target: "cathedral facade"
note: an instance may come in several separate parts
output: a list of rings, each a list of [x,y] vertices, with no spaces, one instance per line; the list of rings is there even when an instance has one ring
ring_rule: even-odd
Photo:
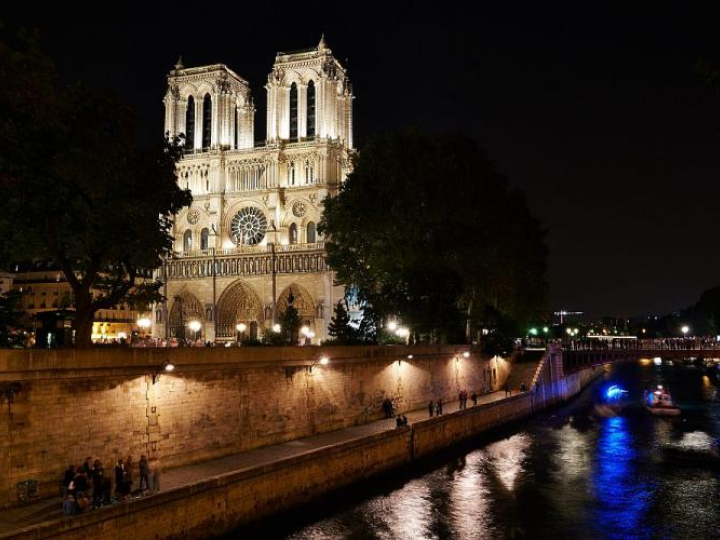
[[[186,152],[177,169],[179,186],[192,190],[193,204],[176,216],[174,227],[174,254],[163,263],[159,276],[165,283],[166,304],[156,307],[153,334],[159,338],[200,337],[209,341],[232,342],[239,338],[238,324],[245,328],[243,337],[258,337],[271,330],[291,301],[314,336],[314,343],[325,337],[334,306],[343,296],[342,288],[333,285],[333,275],[326,263],[323,239],[317,231],[324,198],[335,194],[350,171],[353,152],[352,91],[344,68],[323,40],[314,48],[277,55],[267,80],[267,140],[256,144],[254,133],[254,106],[248,82],[223,64],[185,68],[180,60],[168,76],[168,89],[165,99],[165,131],[171,136],[184,134]]]

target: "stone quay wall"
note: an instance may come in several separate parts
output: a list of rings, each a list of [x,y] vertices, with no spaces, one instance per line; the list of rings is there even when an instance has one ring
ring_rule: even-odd
[[[552,404],[570,399],[603,371],[589,368],[573,374],[546,388],[541,398],[539,392],[519,394],[504,400],[475,407],[416,423],[409,427],[384,432],[313,451],[291,458],[248,470],[227,474],[109,509],[26,529],[11,537],[24,540],[47,538],[78,539],[92,537],[122,540],[131,531],[135,540],[218,537],[238,526],[306,502],[337,489],[399,466],[495,427],[526,417]]]
[[[486,359],[466,347],[434,346],[392,347],[279,347],[151,349],[21,350],[0,351],[0,507],[17,504],[16,485],[28,479],[39,480],[41,496],[56,496],[63,471],[70,464],[80,465],[86,456],[100,459],[109,471],[118,458],[132,455],[136,464],[141,454],[159,458],[166,469],[356,425],[382,417],[382,400],[393,398],[400,412],[424,407],[430,399],[455,400],[460,389],[480,391],[484,382],[490,390],[502,387],[511,364],[500,358]],[[162,372],[153,384],[153,374],[167,360],[176,366],[172,373]],[[327,365],[316,364],[322,354],[331,360]]]

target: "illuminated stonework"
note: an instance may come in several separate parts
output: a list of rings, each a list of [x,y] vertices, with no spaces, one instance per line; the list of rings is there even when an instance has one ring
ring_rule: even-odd
[[[234,327],[230,313],[260,334],[285,307],[288,290],[301,290],[303,321],[312,326],[318,339],[324,338],[334,305],[342,296],[342,289],[333,285],[332,273],[326,268],[323,241],[316,233],[325,197],[334,195],[350,171],[353,152],[352,125],[352,89],[345,69],[332,54],[323,37],[315,48],[277,54],[265,86],[267,94],[267,129],[265,141],[254,141],[254,104],[248,82],[223,64],[186,68],[180,59],[168,76],[168,88],[165,98],[165,132],[185,137],[186,155],[178,165],[178,184],[192,191],[194,203],[176,218],[174,232],[175,256],[167,260],[162,269],[168,303],[156,308],[154,334],[159,337],[181,334],[178,321],[167,325],[168,313],[182,313],[173,307],[179,294],[191,294],[201,307],[202,337],[232,340],[228,328]],[[246,304],[238,295],[248,295],[261,307],[228,312],[228,298]],[[222,332],[215,324],[220,297],[224,298]],[[229,287],[235,287],[233,296],[224,295]]]

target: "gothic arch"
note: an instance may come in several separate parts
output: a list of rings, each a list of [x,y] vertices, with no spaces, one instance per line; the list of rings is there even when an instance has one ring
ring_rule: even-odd
[[[280,295],[277,302],[277,310],[279,314],[284,313],[288,306],[288,299],[292,291],[294,298],[293,305],[298,311],[300,317],[304,323],[313,323],[316,315],[315,303],[307,290],[303,287],[297,284],[293,283],[284,290]]]
[[[242,280],[237,280],[225,289],[217,304],[217,311],[215,333],[217,338],[233,338],[237,336],[236,324],[242,322],[250,326],[254,323],[261,323],[265,320],[263,305],[259,297],[253,288]]]
[[[173,297],[173,304],[169,314],[169,324],[171,337],[185,338],[187,323],[192,320],[205,321],[204,310],[202,305],[195,295],[185,289]]]

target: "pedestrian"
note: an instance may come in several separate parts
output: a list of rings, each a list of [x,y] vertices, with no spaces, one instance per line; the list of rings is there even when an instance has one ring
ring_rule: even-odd
[[[408,427],[408,418],[404,415],[402,415],[402,423],[404,427]]]
[[[117,462],[114,470],[115,474],[115,495],[120,499],[124,498],[125,484],[125,470],[124,463],[123,459],[119,459]]]
[[[399,428],[403,427],[403,424],[402,415],[398,415],[396,418],[396,427]]]
[[[68,488],[70,484],[73,480],[75,476],[76,467],[72,465],[69,465],[64,474],[63,479],[61,485],[61,491],[64,500],[68,492]]]
[[[132,489],[134,481],[133,476],[133,459],[132,455],[129,455],[126,461],[125,466],[125,495],[128,496],[132,494]]]
[[[429,417],[431,418],[434,416],[435,406],[434,402],[431,400],[429,403],[428,407]]]
[[[474,406],[477,406],[478,396],[476,392],[474,390],[471,396],[471,397]]]
[[[508,386],[507,381],[504,386],[505,393],[505,397],[508,397],[510,394],[510,390]]]
[[[520,391],[524,393],[526,390],[526,386],[524,382],[522,382],[520,386]]]
[[[151,469],[152,475],[152,492],[160,492],[160,477],[162,472],[161,463],[159,458],[155,458],[155,459],[152,463]]]
[[[150,489],[149,473],[149,464],[147,458],[143,453],[139,462],[140,476],[140,480],[139,489],[144,491]]]
[[[68,493],[64,498],[62,505],[63,516],[68,516],[72,515],[76,513],[76,504],[73,495]]]
[[[102,504],[102,498],[104,475],[104,470],[100,461],[96,459],[93,465],[92,475],[93,495],[93,508],[99,508]]]
[[[82,466],[84,471],[87,476],[87,478],[91,478],[92,473],[91,460],[92,459],[89,455],[84,462]]]
[[[442,399],[438,399],[437,401],[436,410],[436,414],[437,416],[441,416],[443,413],[443,404]]]

